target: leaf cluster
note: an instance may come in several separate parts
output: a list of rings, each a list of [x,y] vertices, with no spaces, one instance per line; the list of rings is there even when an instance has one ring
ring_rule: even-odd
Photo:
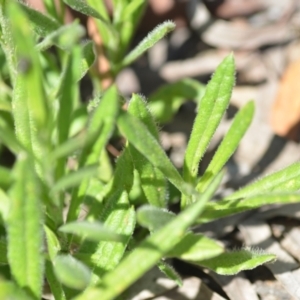
[[[0,133],[1,149],[7,149],[14,155],[14,162],[10,167],[0,166],[0,299],[42,299],[44,281],[47,282],[55,299],[113,299],[125,292],[128,287],[155,265],[167,276],[181,284],[181,279],[166,259],[178,258],[212,270],[220,274],[230,275],[275,260],[275,255],[246,248],[232,252],[225,249],[219,242],[191,230],[193,226],[272,203],[289,203],[299,201],[299,162],[236,191],[225,199],[214,201],[214,196],[220,184],[226,163],[237,148],[251,122],[254,112],[254,104],[251,100],[236,115],[229,130],[203,175],[198,175],[199,164],[228,106],[235,79],[234,59],[232,53],[222,61],[206,87],[194,80],[188,79],[164,86],[150,97],[148,103],[141,95],[133,94],[125,111],[123,99],[114,83],[106,91],[97,91],[90,104],[83,103],[80,98],[79,81],[87,74],[95,59],[92,41],[84,41],[85,29],[76,21],[65,26],[62,22],[65,5],[93,18],[101,35],[114,75],[137,58],[175,27],[170,20],[158,26],[135,48],[126,55],[126,50],[146,4],[143,0],[114,0],[112,19],[102,1],[64,0],[57,8],[52,1],[45,1],[47,14],[42,14],[17,1],[0,0],[0,42],[4,68],[1,72],[0,115]],[[171,119],[185,99],[192,99],[198,102],[198,111],[185,154],[183,172],[176,169],[161,146],[156,122],[165,122]],[[110,139],[117,136],[127,140],[116,162],[111,160],[108,151]],[[169,211],[169,196],[171,187],[179,194],[181,211],[177,215]]]

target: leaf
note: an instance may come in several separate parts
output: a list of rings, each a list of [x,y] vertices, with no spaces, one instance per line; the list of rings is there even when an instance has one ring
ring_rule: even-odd
[[[1,118],[0,121],[0,140],[12,153],[16,155],[21,149],[21,146],[16,138],[15,134],[14,134],[13,130],[8,122],[5,121],[4,118]]]
[[[42,151],[47,145],[47,140],[46,138],[48,134],[47,130],[48,121],[51,114],[51,110],[49,110],[42,81],[43,77],[38,55],[34,47],[34,40],[28,22],[20,8],[15,2],[9,2],[7,9],[9,18],[11,19],[11,26],[12,38],[15,44],[16,52],[16,60],[18,63],[18,71],[16,77],[12,102],[13,112],[16,134],[19,141],[25,146],[28,151],[32,152],[39,158],[43,157]],[[35,128],[39,128],[38,132]],[[40,141],[43,137],[43,142]]]
[[[161,147],[157,141],[142,122],[129,114],[121,113],[117,120],[117,124],[120,131],[137,150],[146,157],[149,162],[156,168],[158,168],[171,183],[179,190],[183,193],[189,194],[192,192],[189,187],[184,181],[174,166],[170,161]]]
[[[201,178],[196,187],[197,191],[201,193],[208,185],[216,174],[221,171],[223,167],[237,148],[241,140],[248,128],[252,120],[254,112],[254,102],[250,102],[245,106],[237,113],[229,130],[223,139],[209,165],[205,171],[204,175]]]
[[[80,158],[80,165],[85,164],[89,164],[97,162],[102,151],[108,140],[113,132],[117,116],[119,112],[119,98],[117,89],[115,85],[112,85],[105,93],[102,99],[99,98],[100,102],[91,114],[88,126],[88,138],[87,136],[88,143],[85,148],[84,148]]]
[[[55,45],[61,49],[66,50],[71,50],[73,46],[75,46],[85,34],[85,30],[84,27],[79,24],[79,21],[74,21],[73,23],[65,25],[60,27],[56,30],[45,36],[45,37],[40,43],[36,45],[36,49],[39,51],[44,51],[51,47],[51,46]]]
[[[155,206],[162,207],[166,207],[168,193],[167,188],[167,183],[165,177],[160,170],[156,168],[138,151],[129,143],[128,148],[131,154],[131,155],[135,169],[137,170],[140,176],[141,185],[145,195],[149,203]],[[138,118],[144,123],[149,131],[156,139],[158,142],[158,130],[155,124],[152,116],[147,107],[144,99],[140,96],[134,94],[131,99],[129,103],[128,110],[129,113]]]
[[[64,225],[59,228],[59,230],[66,233],[70,233],[75,234],[85,239],[91,240],[96,242],[105,241],[111,241],[120,242],[124,239],[123,238],[122,236],[117,234],[112,230],[108,228],[101,223],[99,222],[78,221],[74,222],[71,222]]]
[[[96,175],[98,171],[98,166],[96,165],[91,165],[86,167],[85,167],[73,172],[71,172],[68,174],[59,179],[52,187],[50,191],[50,193],[56,193],[56,192],[68,189],[72,187],[75,187],[81,183],[82,181],[87,179]]]
[[[85,2],[86,1],[80,0],[63,0],[63,2],[69,6],[74,10],[79,12],[85,15],[90,16],[99,20],[105,26],[107,30],[109,30],[111,34],[115,37],[117,33],[116,32],[112,25],[94,9]]]
[[[1,216],[4,221],[6,220],[9,214],[11,207],[11,201],[7,194],[1,189],[0,190],[0,212]],[[10,174],[10,177],[12,180],[11,176]]]
[[[197,116],[195,120],[190,138],[185,155],[183,173],[183,177],[186,182],[193,183],[196,181],[199,163],[205,152],[216,129],[219,124],[224,113],[229,103],[234,82],[234,59],[232,54],[229,54],[217,68],[206,88],[205,94],[201,100]],[[191,199],[184,197],[182,199],[182,207],[184,207],[191,202]]]
[[[201,260],[208,259],[215,257],[222,253],[224,250],[222,246],[213,240],[208,238],[201,234],[196,234],[189,231],[182,239],[167,255],[167,257],[176,257],[183,260],[192,261],[197,261]]]
[[[9,192],[9,196],[11,200],[11,206],[7,221],[8,259],[12,275],[14,279],[20,287],[29,289],[35,297],[39,299],[42,293],[43,273],[44,258],[42,253],[44,244],[42,230],[43,219],[41,203],[41,189],[35,173],[33,163],[23,152],[18,158],[13,171],[14,183]]]
[[[299,190],[300,176],[300,162],[296,162],[285,168],[272,174],[266,176],[244,187],[230,195],[226,197],[226,200],[231,200],[244,198],[266,193],[274,192],[281,193],[287,193]]]
[[[88,259],[88,263],[92,266],[95,274],[102,279],[103,274],[114,269],[119,263],[124,254],[126,248],[135,228],[135,213],[134,208],[130,206],[127,191],[122,192],[117,191],[112,197],[108,199],[99,217],[99,221],[103,222],[106,228],[122,236],[122,242],[110,241],[102,241],[99,243],[95,243],[87,241],[84,241],[79,251],[78,257],[84,259]],[[96,277],[93,281],[97,281]]]
[[[198,201],[189,206],[174,219],[165,226],[147,238],[121,261],[116,269],[106,274],[98,287],[91,287],[74,299],[79,300],[94,299],[101,298],[101,300],[106,300],[113,299],[139,278],[152,267],[174,247],[181,239],[185,234],[188,227],[191,226],[201,213],[205,205],[213,195],[221,180],[221,176],[218,176],[212,184],[201,196]]]
[[[17,286],[14,282],[10,281],[4,281],[2,278],[0,281],[0,299],[7,300],[33,300],[34,298],[28,296],[24,290]]]
[[[177,82],[169,84],[164,85],[152,94],[150,96],[148,100],[149,104],[149,108],[156,120],[162,123],[166,123],[170,121],[181,105],[187,100],[195,100],[199,102],[203,95],[205,90],[205,86],[195,80],[186,78]]]
[[[79,167],[86,166],[99,163],[100,155],[113,132],[117,116],[119,112],[119,99],[117,90],[115,85],[112,85],[106,92],[98,105],[91,114],[88,126],[86,140],[79,159]],[[82,200],[83,200],[89,185],[88,181],[83,180],[79,188],[73,190],[72,197],[67,219],[69,222],[77,219],[78,209]]]
[[[27,16],[28,20],[30,21],[33,26],[34,31],[39,35],[43,37],[58,29],[60,25],[56,20],[45,15],[38,11],[31,8],[20,0],[18,0],[18,2],[24,12]]]
[[[10,79],[12,84],[14,85],[15,81],[16,72],[17,64],[15,54],[15,47],[13,39],[11,38],[12,34],[11,21],[9,17],[7,15],[6,10],[7,2],[0,4],[0,19],[1,31],[0,44],[2,49],[5,54],[6,62],[8,67]]]
[[[5,191],[10,186],[12,181],[11,178],[11,170],[8,168],[0,166],[0,188],[3,188]],[[1,191],[0,193],[1,195]],[[0,205],[1,207],[1,203]],[[0,210],[1,212],[1,208]]]
[[[52,262],[61,249],[61,246],[59,240],[57,236],[48,226],[44,226],[45,235],[46,239],[47,245],[48,254],[51,260]]]
[[[253,209],[261,207],[268,204],[284,204],[291,203],[300,202],[300,194],[286,193],[287,194],[279,193],[275,193],[273,194],[265,194],[253,196],[248,198],[231,200],[223,200],[216,202],[212,202],[208,203],[199,220],[199,222],[207,222],[234,214]]]
[[[162,260],[160,260],[157,264],[157,265],[161,272],[163,272],[166,276],[168,278],[176,282],[176,283],[179,287],[183,286],[182,278],[180,276],[171,265],[169,265],[166,261]]]
[[[208,268],[221,275],[233,275],[238,273],[244,270],[251,270],[263,264],[272,262],[276,259],[276,255],[267,253],[262,250],[257,250],[249,248],[245,248],[241,250],[232,251],[223,253],[216,257],[210,259],[199,261],[198,264],[204,267]]]
[[[154,232],[162,228],[176,217],[175,213],[170,212],[165,209],[160,208],[148,205],[144,205],[137,210],[137,221],[140,225],[149,229],[149,231]]]
[[[58,255],[54,260],[54,271],[58,279],[65,285],[69,287],[74,289],[81,290],[85,289],[90,283],[91,279],[91,272],[87,266],[70,255]]]
[[[82,79],[86,74],[94,62],[96,57],[95,58],[94,48],[93,50],[94,45],[93,42],[89,41],[86,41],[82,46],[82,52],[81,61],[75,66],[79,69],[78,76],[74,78],[78,81]]]
[[[55,300],[65,300],[67,299],[61,283],[60,283],[55,275],[53,265],[51,261],[47,261],[46,259],[45,270],[45,272],[46,278],[51,290],[51,292],[53,295]]]
[[[124,58],[121,64],[120,69],[130,64],[134,61],[145,52],[171,31],[175,29],[175,23],[171,21],[165,21],[165,22],[159,25],[152,31]]]
[[[0,238],[0,264],[8,264],[7,255],[7,243],[5,239],[4,238]]]

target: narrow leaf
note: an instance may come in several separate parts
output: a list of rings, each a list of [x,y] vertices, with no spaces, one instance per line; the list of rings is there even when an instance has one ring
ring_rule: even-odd
[[[87,179],[96,175],[98,171],[98,166],[96,165],[91,165],[86,167],[85,167],[78,170],[70,173],[66,175],[61,178],[55,183],[51,189],[50,193],[53,193],[71,188],[76,186],[82,182],[82,181]]]
[[[210,259],[199,261],[198,264],[204,267],[208,268],[221,275],[233,275],[238,273],[244,270],[251,270],[265,263],[273,262],[276,258],[275,254],[270,254],[265,252],[261,250],[257,250],[249,248],[245,248],[245,249],[223,253],[216,257]]]
[[[107,30],[109,30],[112,35],[113,33],[113,36],[116,36],[117,33],[116,32],[112,25],[104,18],[94,9],[85,2],[86,1],[80,0],[63,0],[63,2],[69,6],[74,10],[79,12],[85,15],[93,17],[99,20],[105,26]]]
[[[208,84],[204,95],[200,103],[198,112],[187,148],[184,165],[184,179],[190,182],[194,182],[198,171],[198,165],[216,129],[219,124],[224,113],[228,105],[231,95],[232,88],[234,83],[234,59],[232,54],[225,58],[221,64],[218,67],[211,80]]]
[[[138,151],[129,143],[128,148],[130,152],[135,168],[138,172],[140,176],[141,185],[145,195],[149,203],[155,206],[162,207],[166,207],[168,193],[167,188],[167,183],[165,177],[160,170],[156,168]],[[129,104],[128,111],[129,113],[138,118],[143,122],[149,131],[156,139],[158,142],[158,131],[152,116],[146,105],[145,100],[140,96],[134,94],[131,99]]]
[[[116,269],[108,273],[103,277],[99,287],[92,287],[87,289],[86,291],[76,298],[76,300],[96,299],[107,300],[113,299],[128,287],[153,266],[163,257],[181,240],[189,226],[192,225],[204,208],[205,205],[214,193],[220,182],[222,176],[218,176],[212,184],[201,196],[198,200],[181,213],[164,227],[147,238],[137,247],[122,260]]]
[[[170,212],[165,209],[160,208],[147,205],[144,205],[137,210],[137,222],[142,226],[147,228],[152,232],[154,232],[162,228],[168,223],[173,220],[176,216],[174,213]]]
[[[254,196],[248,198],[231,200],[224,200],[216,202],[212,202],[208,203],[199,220],[199,222],[207,222],[234,214],[245,211],[261,207],[265,205],[272,204],[286,204],[291,203],[300,202],[300,194],[291,193],[287,194],[279,193],[273,194],[266,194]]]
[[[166,261],[162,260],[160,260],[157,264],[157,265],[161,272],[163,272],[166,276],[168,278],[176,282],[177,285],[181,287],[182,286],[183,286],[182,278],[180,276],[171,265],[169,265]]]
[[[175,29],[175,23],[171,21],[167,21],[159,25],[144,38],[124,59],[120,68],[122,68],[130,64],[134,61],[146,51],[150,48],[166,35],[171,31]]]
[[[117,90],[115,85],[112,85],[106,92],[96,107],[91,113],[87,131],[86,139],[84,146],[80,155],[79,166],[87,166],[99,163],[100,155],[113,132],[117,116],[119,112],[119,99]],[[88,180],[83,180],[79,188],[74,189],[67,219],[69,222],[77,219],[79,206],[85,195],[89,185]]]
[[[123,113],[118,117],[117,124],[120,131],[137,150],[146,157],[149,162],[155,167],[159,169],[170,182],[179,190],[183,193],[191,194],[191,191],[178,172],[174,166],[170,161],[161,147],[158,142],[148,130],[144,124],[136,118],[126,113]]]
[[[177,258],[189,261],[196,261],[213,258],[213,257],[217,256],[223,252],[224,248],[219,244],[213,240],[208,238],[201,234],[196,234],[189,231],[183,238],[167,255],[167,257],[177,257]]]
[[[42,225],[43,221],[42,214],[42,209],[40,201],[41,197],[41,192],[38,179],[36,177],[33,164],[29,158],[23,153],[18,159],[13,171],[14,183],[12,187],[9,191],[9,196],[11,199],[11,208],[7,220],[8,252],[8,259],[13,277],[20,287],[29,289],[37,299],[41,298],[43,278],[43,242]]]
[[[209,184],[214,176],[222,169],[228,160],[234,152],[238,146],[241,140],[248,128],[252,120],[254,112],[254,102],[249,102],[246,106],[239,111],[235,117],[231,126],[228,132],[225,136],[218,148],[214,156],[206,170],[204,174],[201,178],[196,187],[197,191],[201,193]]]
[[[18,0],[19,4],[28,17],[28,19],[31,23],[35,32],[42,37],[44,37],[52,32],[56,30],[60,27],[60,25],[55,19],[51,18],[40,12],[31,8],[23,2],[20,0]]]
[[[71,288],[81,290],[86,288],[89,284],[91,280],[91,272],[87,266],[70,255],[58,255],[54,260],[54,271],[58,279],[65,285]]]
[[[91,240],[96,242],[105,241],[113,241],[120,242],[124,239],[121,235],[117,234],[112,230],[101,223],[99,222],[75,221],[77,222],[74,222],[68,223],[60,227],[59,230],[66,233],[70,233],[75,234],[85,239]]]
[[[45,272],[46,278],[51,290],[51,292],[53,295],[55,300],[65,300],[67,299],[61,283],[58,280],[54,272],[54,270],[53,265],[51,261],[46,261],[45,268]]]
[[[0,299],[7,300],[34,300],[32,297],[28,296],[24,290],[17,286],[14,282],[10,281],[8,281],[0,280]]]
[[[7,253],[7,243],[6,239],[2,238],[0,238],[0,265],[3,264],[8,264]]]
[[[135,227],[135,213],[134,208],[130,206],[127,191],[121,192],[117,191],[107,202],[100,215],[99,220],[104,223],[105,227],[118,234],[123,236],[122,241],[102,241],[99,243],[94,243],[87,241],[83,243],[79,252],[78,257],[83,258],[88,258],[88,262],[92,266],[96,276],[102,278],[103,274],[114,269],[119,263],[124,254],[127,245]],[[97,281],[96,277],[93,281]]]
[[[195,80],[186,78],[177,82],[164,85],[152,94],[150,96],[148,100],[150,110],[155,117],[156,120],[162,123],[169,122],[180,107],[186,100],[194,100],[198,103],[204,94],[205,90],[205,86],[197,81]]]
[[[299,190],[298,184],[300,181],[300,162],[296,162],[289,166],[272,174],[266,176],[246,186],[235,192],[226,198],[228,200],[232,200],[244,198],[275,191],[279,193],[286,193]]]
[[[0,212],[1,216],[4,221],[6,220],[9,214],[11,207],[11,201],[7,194],[1,189],[0,190]],[[12,179],[11,177],[11,173],[10,176],[11,180]]]
[[[73,23],[62,26],[57,29],[58,30],[53,31],[44,38],[40,43],[36,45],[36,49],[40,51],[44,51],[54,45],[64,50],[69,50],[85,35],[85,31],[84,27],[78,24],[78,21],[74,21]]]
[[[18,71],[12,104],[15,120],[16,132],[20,141],[24,141],[28,148],[32,147],[35,148],[35,153],[45,146],[46,138],[43,144],[38,144],[38,138],[47,136],[46,128],[51,111],[48,110],[48,106],[42,81],[42,72],[38,55],[34,47],[35,43],[28,22],[19,6],[13,2],[9,2],[7,11],[8,15],[11,20],[11,24],[12,38],[14,41],[16,49],[16,60],[18,63]],[[22,130],[26,133],[25,137],[22,136]],[[36,128],[40,130],[37,132]]]
[[[234,73],[235,71],[233,54],[229,54],[218,67],[211,80],[207,85],[205,93],[200,103],[198,113],[194,123],[192,131],[185,155],[183,173],[183,177],[186,182],[193,183],[196,181],[199,163],[205,152],[216,129],[219,124],[224,113],[229,103],[234,82]],[[192,199],[184,196],[181,203],[182,207],[184,207],[192,201]]]

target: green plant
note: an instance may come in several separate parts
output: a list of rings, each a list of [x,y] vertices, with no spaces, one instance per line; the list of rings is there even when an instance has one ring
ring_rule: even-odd
[[[271,203],[285,203],[299,201],[299,162],[264,178],[219,201],[211,201],[222,178],[222,169],[237,147],[251,121],[255,106],[251,101],[237,113],[231,127],[202,177],[198,177],[198,165],[228,105],[234,81],[234,61],[232,53],[220,64],[204,92],[203,86],[190,79],[164,87],[150,97],[153,117],[144,98],[138,95],[132,95],[127,112],[122,108],[123,100],[114,84],[86,105],[80,101],[78,84],[95,60],[91,41],[81,42],[85,29],[76,22],[69,25],[61,25],[62,16],[51,1],[45,1],[49,16],[42,15],[19,2],[0,0],[1,54],[5,59],[6,70],[1,71],[2,83],[6,88],[0,100],[0,138],[2,147],[7,147],[14,155],[15,161],[11,168],[0,166],[0,233],[0,299],[40,299],[45,278],[55,299],[113,299],[121,294],[137,279],[156,264],[168,277],[181,284],[181,278],[164,259],[176,257],[213,270],[220,274],[234,274],[274,260],[274,255],[246,248],[232,252],[225,249],[214,240],[189,230],[191,226]],[[66,4],[83,13],[96,18],[115,75],[126,65],[130,63],[175,26],[169,21],[158,27],[128,55],[124,54],[146,1],[115,0],[112,23],[101,1],[63,0]],[[183,175],[173,166],[160,145],[155,118],[161,121],[170,119],[185,97],[191,97],[198,101],[199,108],[185,156]],[[105,147],[113,135],[125,137],[127,142],[116,162],[111,164]],[[168,210],[168,186],[172,184],[181,196],[181,211],[177,216]],[[47,51],[52,46],[56,52]],[[135,188],[137,196],[131,196]]]

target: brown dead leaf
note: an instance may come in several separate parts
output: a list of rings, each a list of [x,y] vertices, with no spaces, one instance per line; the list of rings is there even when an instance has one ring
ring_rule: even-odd
[[[296,141],[299,141],[300,133],[300,80],[299,82],[300,74],[300,59],[289,65],[284,73],[279,85],[277,95],[271,114],[271,125],[273,129],[278,135],[283,136]]]

